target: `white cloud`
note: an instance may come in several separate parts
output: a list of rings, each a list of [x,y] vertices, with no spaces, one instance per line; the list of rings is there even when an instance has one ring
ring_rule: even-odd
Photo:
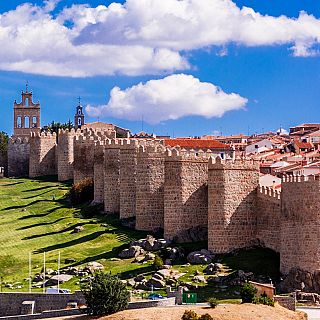
[[[110,99],[107,105],[97,107],[89,105],[85,108],[87,112],[91,117],[106,116],[130,120],[140,120],[143,118],[148,123],[153,124],[168,120],[173,120],[188,116],[202,116],[207,118],[216,117],[220,117],[227,111],[242,109],[247,104],[247,99],[237,94],[233,93],[228,94],[218,87],[210,83],[202,82],[191,75],[179,74],[175,74],[159,80],[151,80],[144,83],[140,83],[122,91],[119,87],[115,87],[111,90]]]
[[[0,15],[0,69],[48,75],[82,77],[100,75],[124,74],[129,75],[158,74],[188,69],[189,65],[185,53],[186,51],[213,46],[223,47],[218,54],[222,56],[228,53],[227,46],[230,42],[246,46],[288,45],[296,57],[319,56],[320,30],[320,20],[302,11],[297,19],[284,16],[277,17],[262,15],[247,7],[240,8],[230,0],[127,0],[124,4],[116,3],[94,7],[87,5],[74,5],[59,11],[55,10],[56,3],[60,0],[48,0],[43,2],[43,7],[26,3],[13,10]]]

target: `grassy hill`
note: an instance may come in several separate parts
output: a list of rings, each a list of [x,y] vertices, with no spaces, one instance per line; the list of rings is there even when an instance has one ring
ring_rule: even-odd
[[[147,233],[130,230],[120,225],[116,217],[102,215],[91,218],[85,218],[86,207],[72,208],[66,196],[71,184],[61,183],[44,179],[35,180],[29,179],[0,179],[0,275],[4,283],[15,284],[12,290],[2,285],[2,291],[28,291],[28,266],[29,253],[32,252],[32,274],[40,273],[43,265],[43,252],[46,252],[46,267],[56,270],[59,251],[61,255],[61,268],[68,266],[80,266],[96,260],[104,265],[105,271],[120,275],[124,279],[128,279],[137,274],[144,273],[147,277],[154,269],[152,263],[144,264],[132,263],[133,259],[123,260],[115,259],[120,251],[132,240],[145,237]],[[271,250],[259,248],[218,257],[229,273],[238,270],[251,271],[258,275],[264,275],[276,279],[279,274],[279,257]],[[220,299],[238,298],[233,292],[240,290],[236,287],[225,289],[213,284],[200,284],[196,291],[200,300],[204,300],[213,295]],[[181,261],[173,267],[179,270],[185,274],[180,280],[191,283],[195,272],[202,272],[205,266],[197,265],[186,265],[186,261]],[[206,247],[206,243],[195,243],[183,244],[184,251],[188,252]],[[78,279],[76,277],[61,286],[72,290],[79,289]],[[75,258],[76,262],[68,265],[64,263],[66,258]],[[74,228],[81,225],[84,229],[79,233],[73,233]],[[41,291],[41,289],[33,289],[33,291]],[[21,284],[23,288],[17,289]]]
[[[61,255],[61,267],[65,266],[64,262],[66,258],[74,258],[78,262],[73,265],[85,264],[91,261],[99,261],[109,270],[113,273],[129,272],[136,269],[145,268],[145,265],[132,264],[128,261],[112,261],[122,246],[132,240],[144,237],[145,233],[119,228],[115,217],[84,218],[81,214],[82,208],[72,208],[65,198],[70,186],[66,184],[42,180],[20,179],[1,179],[0,184],[0,274],[5,282],[20,282],[24,284],[22,291],[28,290],[28,283],[23,280],[29,276],[28,266],[29,252],[32,252],[32,273],[41,272],[43,260],[43,254],[45,250],[47,268],[57,269],[58,251]],[[84,230],[79,233],[71,233],[76,226],[83,226]],[[64,286],[75,290],[75,280]],[[3,286],[3,290],[9,290]]]

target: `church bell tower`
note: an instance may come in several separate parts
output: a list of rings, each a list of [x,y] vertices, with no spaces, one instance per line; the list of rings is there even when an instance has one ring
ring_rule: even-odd
[[[76,129],[81,128],[81,126],[85,124],[85,117],[83,112],[83,108],[81,104],[81,100],[79,96],[79,102],[77,107],[76,108],[76,113],[74,119],[74,126]]]

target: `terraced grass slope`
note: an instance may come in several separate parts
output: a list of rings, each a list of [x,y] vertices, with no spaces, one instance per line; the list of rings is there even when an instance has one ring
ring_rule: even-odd
[[[32,273],[40,272],[43,264],[43,252],[46,252],[46,264],[47,268],[57,269],[58,251],[61,255],[61,267],[65,266],[64,262],[66,258],[73,258],[77,261],[74,265],[86,264],[91,261],[97,261],[102,263],[107,271],[114,273],[130,272],[133,270],[147,267],[144,265],[132,264],[131,261],[113,261],[122,246],[134,239],[144,237],[144,233],[118,228],[117,221],[114,217],[88,218],[83,218],[81,214],[82,208],[72,208],[65,197],[70,185],[61,183],[43,180],[20,179],[1,179],[0,184],[0,272],[3,282],[22,283],[21,291],[28,291],[28,282],[24,280],[29,275],[28,266],[29,253],[32,252]],[[75,279],[63,286],[73,289],[77,288],[75,282],[79,280]],[[83,226],[84,230],[79,233],[71,233],[78,226]],[[2,285],[2,291],[11,290]],[[20,291],[15,288],[19,285],[16,283],[14,291]]]

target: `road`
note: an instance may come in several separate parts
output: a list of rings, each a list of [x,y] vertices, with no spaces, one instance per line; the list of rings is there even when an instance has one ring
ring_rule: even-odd
[[[320,320],[320,308],[306,308],[302,307],[304,308],[297,308],[297,310],[302,311],[306,313],[307,313],[308,317],[308,320]]]

